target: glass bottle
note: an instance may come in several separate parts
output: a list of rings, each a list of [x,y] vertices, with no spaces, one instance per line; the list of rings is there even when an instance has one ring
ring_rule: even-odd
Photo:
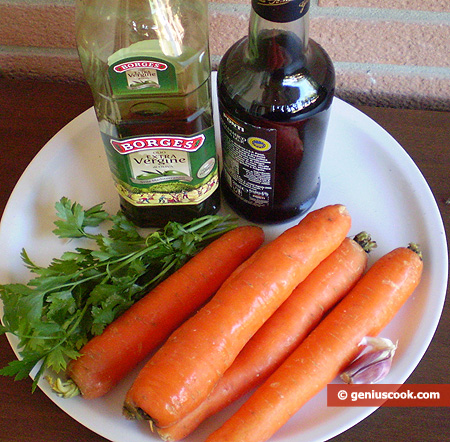
[[[94,105],[111,172],[120,198],[121,209],[129,219],[140,227],[161,226],[170,220],[185,222],[200,216],[215,213],[219,209],[218,168],[212,115],[208,37],[208,2],[204,0],[78,0],[76,20],[77,46],[83,70],[94,97]]]
[[[309,37],[309,0],[253,0],[248,35],[234,44],[224,55],[218,68],[218,87],[224,168],[221,185],[227,202],[241,215],[254,222],[269,223],[284,221],[299,216],[309,210],[318,195],[320,187],[320,167],[330,111],[335,85],[335,75],[332,62],[322,47]]]

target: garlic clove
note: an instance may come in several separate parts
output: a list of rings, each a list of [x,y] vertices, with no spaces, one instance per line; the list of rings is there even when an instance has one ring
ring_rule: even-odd
[[[365,337],[359,345],[366,347],[361,353],[347,368],[341,375],[341,379],[348,384],[372,384],[380,381],[389,373],[397,346],[390,340],[386,338],[381,338]]]

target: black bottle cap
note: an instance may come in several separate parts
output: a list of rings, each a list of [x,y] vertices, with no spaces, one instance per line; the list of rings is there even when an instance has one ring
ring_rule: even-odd
[[[274,22],[288,22],[296,20],[302,17],[309,10],[310,0],[252,0],[252,8],[259,16],[266,20]]]

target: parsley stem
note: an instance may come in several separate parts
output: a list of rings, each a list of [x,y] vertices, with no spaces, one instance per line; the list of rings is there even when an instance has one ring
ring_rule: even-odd
[[[166,266],[161,270],[161,272],[145,284],[147,285],[145,286],[149,286],[158,281],[162,279],[165,275],[169,273],[169,272],[176,264],[176,260],[173,260]]]
[[[32,391],[34,391],[47,366],[46,362],[50,354],[67,342],[69,338],[73,335],[87,311],[89,303],[87,303],[82,310],[76,317],[77,319],[66,332],[65,336],[43,354],[38,357],[34,366],[35,366],[41,361],[43,362],[34,377],[32,387]],[[45,337],[38,337],[41,339],[45,339]],[[55,339],[54,336],[49,339]]]

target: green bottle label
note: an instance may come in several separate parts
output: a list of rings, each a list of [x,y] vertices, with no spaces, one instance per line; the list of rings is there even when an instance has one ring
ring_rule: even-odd
[[[113,92],[116,96],[129,96],[147,94],[176,93],[178,89],[176,71],[174,66],[166,60],[153,57],[136,56],[120,60],[109,66],[109,76],[111,85]]]
[[[151,135],[118,139],[102,133],[110,168],[120,195],[135,206],[168,205],[196,205],[207,199],[218,187],[218,165],[216,154],[214,128],[209,128],[191,136],[169,135]]]

